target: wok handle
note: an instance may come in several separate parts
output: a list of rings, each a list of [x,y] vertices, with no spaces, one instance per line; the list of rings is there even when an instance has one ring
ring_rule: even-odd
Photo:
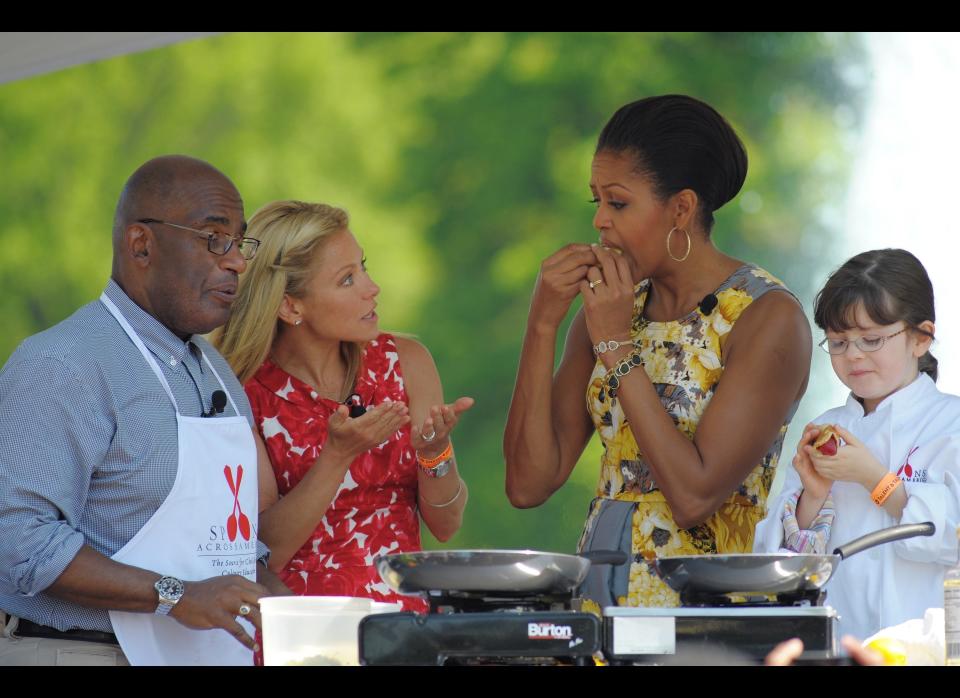
[[[584,558],[590,561],[591,565],[601,565],[605,564],[614,565],[620,565],[624,564],[628,561],[629,557],[626,553],[620,550],[598,550],[579,553],[579,556]]]
[[[870,533],[838,547],[833,551],[833,555],[839,555],[843,559],[878,545],[899,540],[920,536],[932,536],[937,531],[935,526],[931,521],[917,524],[905,524],[891,527]]]

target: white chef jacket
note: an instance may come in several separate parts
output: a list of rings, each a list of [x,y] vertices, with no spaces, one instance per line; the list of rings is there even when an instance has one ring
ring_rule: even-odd
[[[860,536],[892,525],[932,521],[937,532],[931,537],[916,537],[868,549],[840,562],[826,586],[826,604],[838,610],[840,632],[863,640],[881,629],[923,616],[928,607],[942,607],[944,570],[958,562],[957,527],[960,522],[960,397],[939,392],[930,376],[921,372],[917,379],[881,402],[873,413],[865,415],[861,403],[851,394],[844,406],[832,409],[813,420],[815,424],[837,424],[859,438],[877,459],[902,478],[909,498],[899,522],[871,500],[870,493],[858,483],[836,481],[832,487],[835,515],[827,544],[826,553]],[[791,466],[779,498],[772,504],[767,517],[757,525],[753,552],[779,552],[784,538],[782,519],[786,498],[803,489],[798,473]]]

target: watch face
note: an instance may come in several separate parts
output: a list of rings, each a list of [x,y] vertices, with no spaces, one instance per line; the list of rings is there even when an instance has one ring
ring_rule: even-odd
[[[180,580],[172,577],[167,576],[162,578],[154,585],[161,599],[175,601],[181,597],[184,591],[183,584]]]

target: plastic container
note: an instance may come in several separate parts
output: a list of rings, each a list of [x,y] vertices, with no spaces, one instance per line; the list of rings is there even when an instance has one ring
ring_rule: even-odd
[[[280,596],[261,598],[259,602],[262,618],[264,664],[268,666],[312,665],[333,666],[359,666],[358,629],[360,621],[370,613],[397,612],[401,610],[400,604],[374,602],[366,598],[319,596]]]
[[[943,584],[944,591],[945,653],[945,665],[950,666],[960,666],[960,552],[958,552],[958,563],[946,571]],[[960,527],[957,528],[958,548],[960,548]]]

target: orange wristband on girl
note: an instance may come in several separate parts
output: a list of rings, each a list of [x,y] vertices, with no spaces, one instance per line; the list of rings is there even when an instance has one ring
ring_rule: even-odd
[[[877,506],[882,506],[894,490],[902,484],[901,480],[895,473],[887,473],[876,486],[871,493],[871,497]]]
[[[419,463],[423,468],[430,469],[435,467],[445,460],[449,459],[452,455],[452,443],[448,441],[448,445],[441,454],[433,458],[424,458],[417,452],[417,459]]]

